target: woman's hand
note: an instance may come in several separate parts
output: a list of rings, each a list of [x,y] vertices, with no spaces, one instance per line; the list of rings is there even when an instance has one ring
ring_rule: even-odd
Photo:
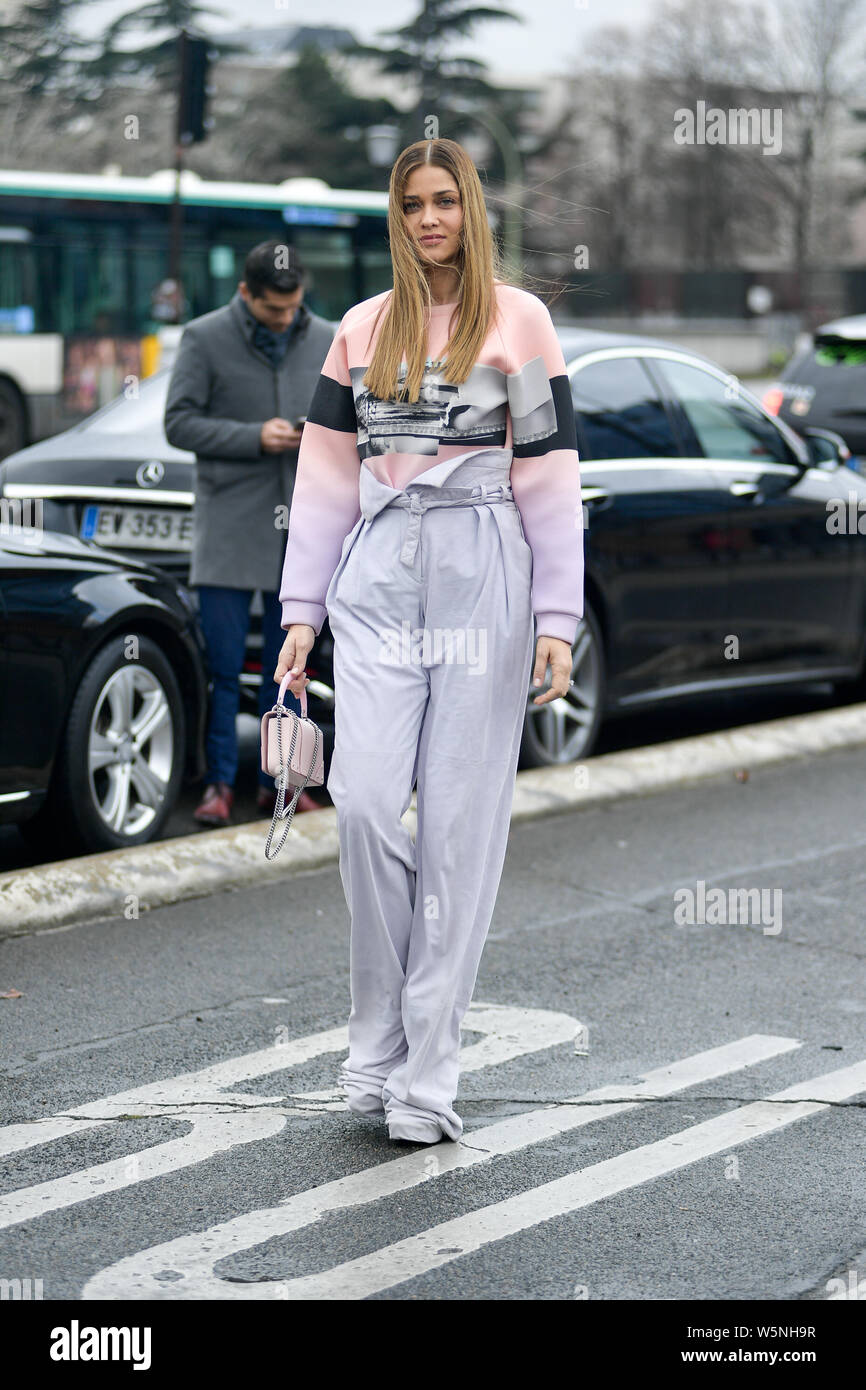
[[[552,681],[551,690],[533,699],[533,704],[539,705],[567,695],[569,689],[573,660],[571,646],[564,640],[546,636],[539,636],[536,645],[536,655],[532,682],[534,686],[543,684],[546,671],[549,663],[552,673]]]
[[[294,677],[288,684],[287,689],[297,696],[301,694],[308,682],[308,678],[303,674],[307,657],[315,642],[315,628],[306,624],[293,624],[288,628],[286,638],[279,654],[277,666],[274,673],[274,680],[279,684],[287,673],[294,672]]]

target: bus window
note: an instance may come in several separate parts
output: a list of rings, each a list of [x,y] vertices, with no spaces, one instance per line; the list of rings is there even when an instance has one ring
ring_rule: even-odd
[[[26,233],[22,237],[22,229],[14,227],[0,227],[0,333],[28,333],[34,331],[36,316],[34,254]]]
[[[292,240],[306,273],[308,287],[304,297],[313,310],[325,317],[339,319],[355,299],[354,272],[354,258],[351,232],[346,229],[296,226],[292,230]]]

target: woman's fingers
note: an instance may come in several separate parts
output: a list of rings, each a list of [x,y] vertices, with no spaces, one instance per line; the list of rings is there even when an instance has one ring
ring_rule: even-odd
[[[533,685],[543,684],[544,676],[549,663],[551,671],[551,687],[547,692],[534,698],[533,704],[538,705],[563,697],[568,693],[571,675],[571,648],[563,641],[540,637],[537,642],[535,666],[533,672]]]
[[[302,671],[292,680],[288,684],[287,689],[296,695],[300,695],[309,682],[309,678]]]
[[[280,652],[274,674],[274,681],[279,684],[288,672],[295,667],[295,639],[287,639]]]
[[[302,644],[293,641],[291,648],[287,651],[288,641],[281,653],[274,675],[275,682],[280,683],[286,675],[291,673],[293,678],[287,683],[287,689],[296,695],[300,695],[309,682],[309,678],[304,674],[306,661],[310,649],[305,650]]]
[[[289,635],[286,639],[280,652],[274,678],[277,683],[281,682],[286,674],[293,671],[297,676],[303,671],[308,653],[311,648],[305,648],[296,636]],[[294,682],[292,682],[289,688],[293,688]]]
[[[532,683],[535,687],[543,685],[549,657],[548,639],[541,637],[537,640],[535,662],[533,672]]]

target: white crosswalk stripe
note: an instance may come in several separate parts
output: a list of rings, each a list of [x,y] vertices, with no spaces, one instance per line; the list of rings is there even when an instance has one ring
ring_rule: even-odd
[[[422,1232],[320,1274],[293,1279],[284,1286],[280,1296],[293,1300],[357,1300],[393,1287],[487,1245],[569,1213],[733,1147],[774,1132],[866,1090],[866,1060],[852,1066],[819,1077],[657,1141]],[[816,1099],[798,1099],[806,1094]]]
[[[225,1273],[226,1260],[309,1227],[322,1217],[382,1201],[461,1169],[478,1168],[565,1134],[793,1051],[802,1045],[797,1039],[754,1034],[646,1072],[636,1084],[608,1086],[543,1105],[464,1133],[462,1141],[389,1158],[367,1169],[288,1197],[274,1207],[242,1213],[227,1221],[132,1254],[93,1276],[82,1292],[83,1299],[358,1300],[388,1290],[505,1239],[784,1128],[866,1091],[866,1061],[814,1078],[681,1131],[441,1223],[313,1275],[245,1282]],[[7,1194],[0,1199],[0,1226],[9,1226],[194,1166],[235,1147],[273,1137],[296,1117],[346,1109],[338,1089],[261,1096],[239,1090],[245,1081],[287,1072],[317,1058],[348,1049],[346,1027],[301,1037],[192,1072],[90,1102],[60,1115],[0,1128],[0,1155],[25,1151],[128,1116],[169,1117],[185,1124],[188,1132],[137,1152]],[[461,1075],[573,1042],[582,1027],[570,1014],[476,1003],[468,1011],[463,1029],[483,1036],[461,1050]]]
[[[465,1133],[463,1141],[384,1162],[364,1171],[290,1197],[275,1207],[245,1214],[204,1231],[181,1237],[121,1260],[90,1279],[81,1297],[88,1299],[261,1299],[271,1297],[365,1297],[365,1293],[294,1293],[306,1280],[257,1282],[250,1285],[226,1281],[213,1273],[216,1263],[272,1239],[309,1226],[323,1214],[376,1201],[441,1177],[456,1169],[474,1167],[577,1128],[605,1119],[798,1048],[797,1039],[753,1035],[684,1059],[646,1074],[635,1087],[608,1086]],[[337,1288],[344,1276],[340,1268],[318,1277],[326,1291],[332,1274]],[[359,1278],[375,1281],[387,1277],[379,1266],[374,1274],[365,1271]],[[385,1250],[367,1258],[389,1261]],[[392,1284],[413,1276],[397,1272]],[[402,1242],[387,1251],[401,1250]]]
[[[284,1105],[284,1095],[264,1096],[230,1089],[254,1078],[279,1072],[327,1054],[347,1051],[349,1030],[344,1026],[280,1044],[194,1072],[143,1086],[74,1108],[66,1114],[0,1128],[0,1156],[15,1153],[99,1126],[127,1115],[168,1117],[189,1123],[189,1133],[135,1153],[17,1191],[0,1198],[0,1229],[196,1164],[239,1145],[255,1142],[280,1132],[290,1118],[307,1114],[312,1110],[345,1109],[338,1090],[293,1095],[296,1105]],[[572,1041],[580,1025],[572,1016],[562,1013],[477,1003],[470,1006],[465,1023],[466,1030],[483,1034],[480,1041],[461,1050],[461,1071],[470,1072]]]

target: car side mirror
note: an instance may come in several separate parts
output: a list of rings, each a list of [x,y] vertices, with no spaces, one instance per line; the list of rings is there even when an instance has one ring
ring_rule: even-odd
[[[852,455],[844,439],[837,433],[831,430],[810,426],[804,428],[801,432],[805,440],[813,466],[834,468],[840,466],[850,466]]]

